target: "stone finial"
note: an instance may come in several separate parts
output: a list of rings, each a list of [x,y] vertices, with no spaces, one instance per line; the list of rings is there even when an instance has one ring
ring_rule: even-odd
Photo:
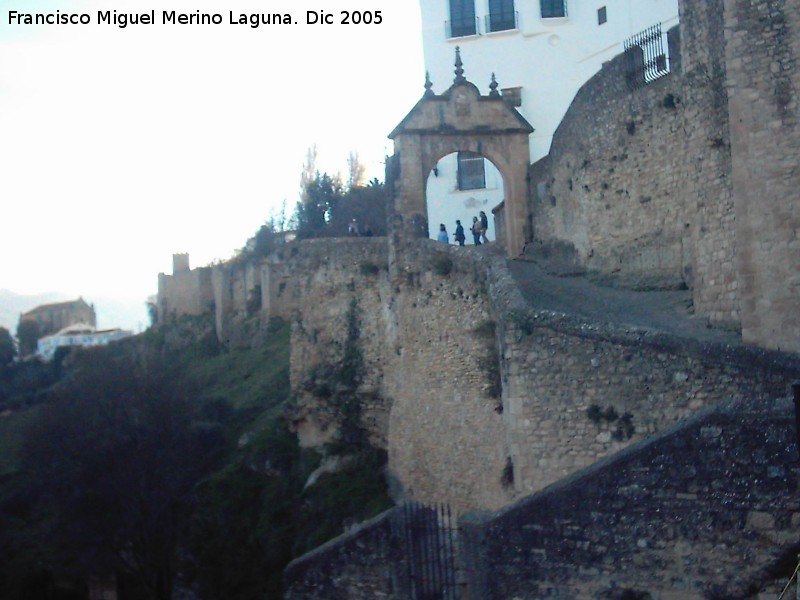
[[[495,73],[492,73],[491,78],[491,82],[489,86],[490,90],[489,96],[494,97],[500,97],[500,94],[497,89],[498,88],[498,84],[496,80]]]
[[[466,78],[464,76],[464,71],[460,53],[460,47],[456,45],[455,52],[455,74],[454,83],[461,83],[466,82]]]
[[[426,70],[425,79],[425,83],[424,87],[425,87],[424,97],[430,97],[435,95],[432,89],[432,83],[429,76],[429,72]]]

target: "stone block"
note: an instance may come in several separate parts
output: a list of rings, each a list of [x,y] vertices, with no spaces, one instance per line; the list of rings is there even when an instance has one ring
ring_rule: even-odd
[[[747,514],[746,526],[751,529],[764,530],[774,529],[775,525],[775,519],[773,515],[769,513],[760,511],[752,511]]]

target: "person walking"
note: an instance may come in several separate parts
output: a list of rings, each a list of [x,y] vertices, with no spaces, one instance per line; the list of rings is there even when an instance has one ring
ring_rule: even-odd
[[[440,228],[438,233],[437,240],[441,242],[448,243],[449,243],[449,237],[444,224],[440,224]]]
[[[473,237],[474,243],[476,246],[481,244],[481,224],[477,217],[474,215],[471,230]]]
[[[465,246],[465,232],[460,220],[456,220],[456,227],[454,235],[455,241],[461,246]]]
[[[489,241],[485,233],[488,231],[488,218],[484,211],[480,211],[480,215],[481,229],[482,241],[487,244]]]

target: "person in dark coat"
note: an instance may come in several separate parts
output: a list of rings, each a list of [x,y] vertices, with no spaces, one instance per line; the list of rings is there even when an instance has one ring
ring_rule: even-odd
[[[480,211],[481,233],[482,238],[482,242],[486,243],[490,241],[487,239],[486,233],[488,229],[488,218],[484,211]]]
[[[460,220],[456,220],[456,226],[455,230],[454,237],[457,243],[461,246],[465,246],[465,232]]]

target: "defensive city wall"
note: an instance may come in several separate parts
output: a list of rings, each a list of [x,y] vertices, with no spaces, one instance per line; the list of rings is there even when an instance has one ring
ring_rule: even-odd
[[[359,420],[373,444],[388,450],[392,494],[397,501],[447,502],[463,517],[458,592],[472,598],[755,598],[759,590],[774,590],[797,551],[800,499],[797,494],[798,459],[789,384],[800,376],[797,356],[769,350],[800,350],[800,260],[797,102],[800,7],[782,0],[683,0],[680,29],[671,33],[672,74],[633,92],[627,89],[621,58],[610,62],[579,94],[553,140],[551,156],[530,167],[527,252],[558,270],[581,271],[610,282],[641,288],[691,287],[696,312],[716,323],[741,329],[745,341],[762,347],[727,346],[561,314],[524,301],[502,257],[404,236],[306,241],[287,244],[265,259],[242,260],[159,278],[159,306],[163,319],[205,308],[215,312],[218,338],[229,344],[250,343],[258,325],[275,316],[292,322],[291,379],[297,402],[291,418],[302,443],[315,446],[332,440],[344,418],[323,382],[357,356]],[[288,598],[402,598],[407,560],[391,513],[295,562],[287,572]]]
[[[242,341],[251,321],[280,317],[292,323],[291,382],[297,400],[292,420],[302,445],[319,446],[332,440],[342,422],[341,411],[328,400],[331,375],[342,363],[349,338],[360,355],[358,396],[361,422],[375,445],[388,451],[395,498],[448,503],[458,512],[479,508],[496,508],[554,482],[706,408],[728,400],[769,400],[787,395],[787,382],[800,375],[796,363],[785,355],[749,347],[734,348],[596,322],[538,309],[524,300],[501,257],[418,239],[390,256],[387,238],[320,239],[286,245],[257,267],[247,264],[214,266],[212,280],[226,282],[227,297],[213,286],[223,339]],[[246,317],[258,295],[262,304],[252,317]],[[230,309],[220,317],[220,306]]]

